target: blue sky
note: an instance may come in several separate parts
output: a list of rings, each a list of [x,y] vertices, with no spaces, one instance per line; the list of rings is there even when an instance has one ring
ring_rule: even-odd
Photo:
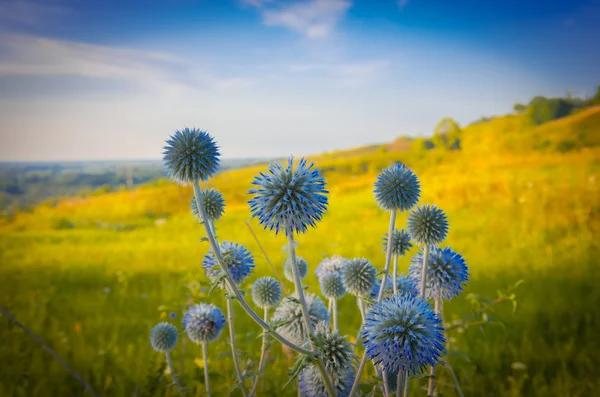
[[[600,81],[600,51],[596,51],[600,30],[600,0],[574,1],[543,1],[347,0],[107,0],[99,2],[74,0],[0,0],[0,161],[29,160],[144,159],[160,158],[164,140],[176,129],[187,126],[206,129],[216,137],[225,158],[300,155],[394,140],[398,135],[428,135],[441,117],[452,116],[463,125],[483,116],[509,113],[514,103],[528,101],[533,95],[559,96],[570,90],[574,95],[591,95]]]

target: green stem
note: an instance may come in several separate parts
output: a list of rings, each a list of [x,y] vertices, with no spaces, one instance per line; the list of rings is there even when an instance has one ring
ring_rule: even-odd
[[[401,397],[404,386],[404,374],[402,370],[399,370],[397,376],[397,380],[396,397]]]
[[[426,281],[427,275],[427,268],[429,257],[429,245],[426,244],[423,249],[424,251],[423,256],[422,273],[420,287],[420,293],[421,297],[425,300]]]
[[[238,302],[251,319],[268,332],[277,340],[291,349],[299,353],[313,356],[316,354],[310,350],[305,349],[291,342],[274,330],[271,326],[261,319],[247,303],[237,287],[234,283],[228,268],[224,264],[222,256],[219,248],[207,222],[206,223],[207,217],[199,196],[200,188],[197,181],[194,181],[193,186],[196,202],[203,220],[208,240],[214,253],[221,270],[224,271],[226,283]]]
[[[398,261],[398,255],[394,255],[393,262],[393,270],[392,274],[393,288],[393,293],[395,296],[398,292],[397,287],[398,271],[397,269]]]
[[[239,363],[237,351],[237,347],[235,335],[235,328],[233,310],[231,299],[226,299],[227,303],[228,326],[229,330],[230,343],[234,365],[235,370],[242,394],[246,397],[249,395],[246,389],[244,380]]]
[[[312,341],[313,331],[310,323],[310,319],[308,309],[305,298],[302,283],[297,266],[295,250],[295,244],[293,236],[293,232],[289,229],[288,234],[288,247],[291,263],[292,261],[292,270],[294,278],[296,293],[298,299],[300,303],[303,316],[304,324],[306,328],[307,337],[311,350],[314,351],[314,346]],[[329,376],[326,371],[325,367],[320,356],[317,353],[317,361],[316,363],[325,383],[329,396],[333,397],[337,396],[334,389]]]
[[[383,391],[384,397],[387,397],[389,394],[388,378],[387,373],[385,370],[382,370],[383,389]]]
[[[409,395],[410,383],[410,379],[408,375],[407,373],[404,380],[404,386],[403,397],[408,397]]]
[[[166,357],[167,365],[169,369],[173,382],[177,388],[181,396],[185,396],[184,390],[177,377],[175,373],[170,352],[171,351],[166,351],[165,353]]]
[[[388,231],[388,236],[386,254],[386,261],[380,289],[377,299],[378,304],[383,297],[387,285],[387,277],[389,270],[392,254],[392,235],[395,228],[396,210],[392,210],[390,217],[390,221]],[[353,393],[357,390],[367,358],[365,349],[358,369],[356,375],[351,391],[349,396],[352,397]],[[364,323],[364,317],[363,320]]]
[[[210,382],[208,364],[208,355],[207,342],[203,340],[202,344],[202,348],[204,367],[204,374],[207,397],[210,397],[211,392],[210,391]]]
[[[268,333],[263,331],[262,340],[262,344],[259,362],[258,367],[258,372],[256,376],[255,380],[250,392],[251,396],[255,395],[255,391],[257,387],[259,380],[263,373],[264,369],[264,365],[266,365],[267,358],[268,352],[267,348],[268,346]],[[264,309],[264,321],[267,322],[268,320],[268,309],[266,306]]]
[[[435,380],[434,382],[435,370],[435,365],[432,365],[430,368],[428,384],[428,396],[433,396],[434,394]],[[441,299],[439,298],[435,298],[434,303],[434,310],[437,315],[441,317],[440,314],[440,307]]]
[[[338,325],[337,306],[337,299],[335,298],[330,298],[330,301],[332,305],[332,309],[333,327],[333,332],[338,331]]]

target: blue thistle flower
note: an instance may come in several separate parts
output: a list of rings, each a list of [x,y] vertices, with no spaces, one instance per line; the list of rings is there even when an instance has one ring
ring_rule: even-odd
[[[271,277],[262,277],[255,281],[252,287],[252,297],[255,304],[261,308],[272,308],[278,305],[282,298],[282,294],[281,287],[278,281]]]
[[[307,231],[308,226],[315,226],[316,222],[321,220],[328,203],[325,181],[320,175],[320,171],[311,163],[307,165],[306,158],[301,158],[294,169],[293,157],[289,157],[287,167],[280,163],[271,163],[266,174],[261,172],[252,183],[258,188],[250,189],[249,194],[256,195],[249,202],[253,217],[257,217],[265,229],[274,230],[277,234],[281,231],[288,235],[294,232],[303,233]]]
[[[220,249],[224,264],[228,268],[234,282],[238,285],[248,276],[250,275],[255,266],[253,258],[248,249],[238,243],[223,241],[220,245]],[[205,257],[203,263],[203,265],[205,272],[213,281],[220,276],[221,270],[214,253],[211,249]]]
[[[224,212],[225,203],[222,194],[218,191],[214,189],[210,189],[206,189],[200,190],[200,196],[201,202],[204,207],[205,212],[208,219],[213,220],[219,220],[222,216]],[[194,217],[201,218],[200,212],[198,210],[197,203],[194,195],[191,200],[191,210]]]
[[[409,216],[408,221],[408,226],[409,232],[413,239],[415,241],[422,245],[433,245],[439,243],[445,239],[448,231],[448,222],[445,213],[434,205],[424,205],[413,210]]]
[[[369,296],[376,281],[376,271],[372,264],[367,260],[363,258],[356,258],[349,261],[342,269],[342,277],[343,283],[349,293],[358,296]]]
[[[391,250],[393,255],[397,255],[401,256],[406,254],[413,246],[410,240],[410,235],[403,229],[399,230],[395,229],[392,234],[392,246]],[[383,240],[383,252],[387,252],[388,238],[388,233],[385,233]]]
[[[347,264],[348,260],[338,255],[335,255],[329,258],[326,258],[319,264],[315,270],[315,273],[318,279],[321,279],[325,274],[332,273],[340,273],[343,267]]]
[[[410,209],[418,202],[420,194],[420,184],[415,174],[403,164],[397,163],[384,170],[379,174],[374,185],[375,187],[374,191],[377,202],[383,209],[391,211],[394,210],[405,211]]]
[[[410,376],[414,376],[420,373],[429,365],[434,365],[442,356],[445,340],[440,319],[428,303],[420,297],[399,294],[373,305],[367,313],[362,333],[363,341],[367,355],[376,364],[382,364],[383,370],[395,373],[401,370]]]
[[[225,316],[219,308],[212,304],[200,303],[189,308],[184,315],[182,321],[184,330],[188,336],[194,343],[211,342],[219,338],[226,322]]]
[[[176,182],[184,185],[197,181],[206,181],[217,172],[220,164],[218,147],[213,138],[207,132],[196,129],[185,128],[175,132],[166,142],[163,154],[167,175]]]
[[[419,291],[415,285],[409,277],[400,274],[397,278],[397,289],[398,293],[402,294],[419,295]],[[385,298],[390,298],[393,294],[393,281],[390,277],[386,277],[386,284],[387,286],[384,295]],[[371,298],[375,299],[378,297],[382,281],[381,279],[376,279],[376,281],[371,292]]]
[[[299,302],[296,293],[291,299],[284,299],[282,303],[277,307],[273,315],[273,322],[282,322],[282,325],[278,329],[281,335],[296,344],[304,344],[308,338],[308,334],[303,319],[301,306]],[[329,322],[329,314],[321,299],[314,294],[310,293],[305,293],[305,299],[307,306],[311,328],[315,328],[319,322]]]
[[[463,290],[463,286],[468,279],[468,268],[462,256],[454,251],[449,247],[443,249],[433,246],[430,249],[429,260],[427,268],[427,278],[425,288],[425,295],[426,299],[443,299],[448,300],[458,295]],[[416,285],[420,282],[422,275],[423,253],[421,252],[413,256],[409,270],[409,277],[412,283]]]
[[[355,365],[354,364],[356,357],[353,353],[352,345],[347,341],[345,336],[341,336],[337,331],[333,332],[328,331],[326,324],[320,323],[317,327],[315,335],[319,352],[325,366],[326,371],[331,375],[333,384],[336,389],[338,396],[348,396],[354,380]],[[328,397],[329,395],[318,368],[313,364],[304,369],[300,374],[299,381],[299,387],[302,396],[311,397]]]
[[[333,273],[328,273],[323,276],[320,280],[320,285],[323,296],[327,298],[331,298],[338,299],[344,296],[346,289],[343,282],[340,271]]]
[[[304,258],[296,256],[296,262],[299,275],[302,280],[306,277],[308,270],[308,264]],[[294,278],[291,258],[288,258],[284,264],[284,275],[288,281],[295,282]]]
[[[172,311],[169,315],[169,318],[174,319],[177,317],[177,313],[173,312]]]
[[[166,322],[157,324],[155,327],[153,327],[150,333],[150,341],[152,346],[155,351],[160,352],[166,352],[170,351],[174,349],[177,343],[178,338],[178,334],[177,330],[174,326]]]

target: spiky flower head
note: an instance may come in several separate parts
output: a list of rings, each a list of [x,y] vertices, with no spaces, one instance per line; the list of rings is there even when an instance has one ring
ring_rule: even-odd
[[[445,239],[448,231],[448,222],[445,213],[434,205],[423,205],[413,210],[409,216],[408,221],[408,229],[412,239],[422,245],[431,245],[439,243]]]
[[[214,189],[207,188],[200,191],[200,201],[204,208],[207,218],[211,220],[219,220],[222,216],[224,212],[224,208],[225,204],[222,194],[218,191]],[[200,212],[198,210],[197,202],[194,195],[191,201],[191,210],[193,215],[198,218],[201,218]]]
[[[420,184],[415,174],[403,164],[399,163],[395,164],[384,170],[379,174],[374,185],[375,187],[374,191],[377,202],[383,209],[391,211],[394,210],[405,211],[410,209],[418,202],[420,194]]]
[[[211,342],[219,338],[226,322],[224,314],[219,308],[212,304],[200,303],[189,308],[184,315],[182,320],[184,330],[188,336],[194,343]]]
[[[238,243],[223,241],[220,245],[220,250],[224,264],[228,269],[234,282],[238,285],[248,276],[250,275],[255,266],[253,258],[248,249]],[[204,258],[203,265],[206,274],[214,281],[221,275],[221,270],[212,248]]]
[[[315,333],[315,344],[323,361],[326,370],[331,376],[333,384],[336,389],[338,396],[348,396],[354,380],[355,366],[355,362],[356,358],[353,352],[352,345],[348,342],[346,337],[339,334],[338,331],[333,332],[329,331],[326,324],[320,323],[317,327]],[[313,365],[309,366],[301,372],[299,380],[299,387],[302,396],[311,397],[328,397],[329,395],[327,391],[321,375],[317,368]]]
[[[367,313],[363,327],[362,337],[367,356],[377,364],[382,364],[383,370],[396,373],[401,370],[410,376],[414,376],[420,373],[429,365],[434,365],[442,356],[445,340],[440,320],[428,303],[420,297],[416,296],[398,294],[373,305]]]
[[[298,271],[299,276],[302,280],[306,277],[308,270],[308,264],[304,258],[296,256],[296,263]],[[292,262],[290,257],[284,262],[284,275],[286,279],[292,282],[295,282],[292,266]]]
[[[370,262],[364,258],[354,258],[345,265],[342,270],[342,277],[343,283],[349,293],[358,296],[368,296],[371,292],[376,280],[376,270]]]
[[[307,341],[308,335],[304,322],[302,314],[302,309],[296,293],[291,298],[284,298],[281,304],[276,309],[273,316],[273,322],[277,322],[282,324],[278,329],[281,335],[296,344],[302,345]],[[312,293],[306,293],[305,298],[307,306],[311,328],[315,328],[319,322],[325,321],[326,323],[329,319],[329,314],[321,299]]]
[[[426,299],[442,299],[449,300],[461,293],[464,285],[468,279],[468,268],[462,256],[454,251],[449,247],[443,249],[433,246],[430,249],[429,259],[427,269],[427,276],[425,288],[425,295]],[[416,285],[420,282],[422,275],[423,253],[420,252],[412,258],[409,270],[409,277],[412,283]]]
[[[399,230],[395,229],[392,234],[391,249],[392,254],[401,256],[406,254],[407,251],[411,249],[413,245],[410,241],[410,235],[403,229]],[[387,252],[388,238],[388,234],[386,233],[383,239],[383,252]]]
[[[397,289],[398,293],[403,294],[418,295],[419,292],[416,286],[409,277],[402,274],[397,277]],[[386,277],[386,290],[384,293],[384,298],[390,298],[393,294],[393,281],[390,277]],[[371,298],[375,299],[378,297],[382,282],[382,279],[376,279],[371,294]]]
[[[281,287],[278,281],[271,277],[261,277],[255,281],[252,287],[252,297],[255,304],[261,308],[272,308],[278,305],[282,298],[282,294]]]
[[[161,323],[153,327],[150,333],[150,341],[152,346],[155,351],[160,352],[166,352],[170,351],[175,348],[178,338],[178,334],[177,330],[174,326],[166,322]]]
[[[265,229],[273,230],[277,233],[282,231],[287,235],[294,233],[303,233],[307,231],[308,226],[315,226],[316,222],[321,220],[328,203],[325,181],[313,163],[307,164],[306,158],[301,158],[294,169],[293,157],[289,157],[287,166],[278,162],[270,164],[266,173],[260,173],[252,183],[258,188],[250,189],[249,194],[255,195],[249,202],[253,217],[257,217]]]
[[[338,255],[335,255],[329,258],[326,258],[319,264],[315,270],[315,273],[318,279],[321,279],[325,274],[332,273],[340,273],[342,269],[347,263],[349,260]]]
[[[344,296],[346,289],[343,282],[342,277],[340,272],[326,273],[320,280],[320,285],[323,296],[327,298],[331,298],[338,299]]]
[[[163,154],[167,175],[176,182],[183,185],[199,181],[203,181],[207,180],[217,172],[220,164],[218,147],[213,138],[207,132],[196,129],[185,128],[177,131],[166,141]]]

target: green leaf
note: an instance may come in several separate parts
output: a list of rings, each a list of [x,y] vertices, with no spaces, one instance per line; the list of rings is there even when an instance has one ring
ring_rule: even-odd
[[[310,356],[304,355],[300,355],[288,373],[290,378],[283,387],[282,390],[284,390],[300,373],[304,369],[309,366],[312,360]]]

